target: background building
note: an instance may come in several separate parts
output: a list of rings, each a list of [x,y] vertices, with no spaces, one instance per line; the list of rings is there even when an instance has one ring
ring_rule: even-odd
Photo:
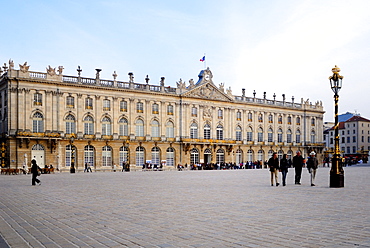
[[[100,69],[96,69],[96,78],[81,78],[81,68],[77,68],[78,76],[63,75],[63,67],[53,68],[49,66],[46,73],[30,71],[27,62],[15,69],[13,61],[9,61],[9,65],[4,64],[0,74],[0,103],[2,167],[20,168],[35,158],[40,166],[52,164],[60,170],[68,170],[73,162],[78,170],[83,170],[85,163],[97,170],[110,170],[113,164],[121,165],[125,162],[129,163],[133,170],[140,168],[147,162],[170,170],[178,164],[217,163],[229,162],[266,161],[273,152],[278,152],[280,157],[286,152],[290,158],[298,149],[305,155],[313,149],[320,155],[324,147],[323,140],[323,105],[318,101],[313,104],[307,100],[299,103],[286,101],[284,94],[282,101],[266,99],[266,92],[263,99],[245,96],[245,88],[240,96],[232,95],[232,88],[224,89],[224,83],[215,86],[211,70],[207,69],[201,71],[197,82],[190,79],[188,83],[181,81],[177,82],[177,87],[165,86],[165,77],[161,78],[159,85],[150,85],[148,75],[143,83],[135,82],[133,73],[129,73],[127,82],[116,80],[117,74],[113,73],[113,80],[100,79]]]
[[[370,120],[360,116],[359,114],[354,114],[347,112],[348,113],[339,116],[341,121],[338,126],[340,138],[339,143],[342,156],[347,157],[352,157],[358,159],[363,159],[367,160],[368,155],[370,148]],[[325,146],[324,153],[327,153],[328,157],[333,152],[334,148],[334,127],[332,126],[324,131],[324,136]]]

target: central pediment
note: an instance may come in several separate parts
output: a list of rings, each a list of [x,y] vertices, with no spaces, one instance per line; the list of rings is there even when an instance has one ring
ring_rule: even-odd
[[[219,89],[211,82],[207,82],[209,83],[204,83],[196,86],[182,95],[185,97],[191,97],[205,99],[209,100],[230,101],[234,101],[231,97],[224,93]]]

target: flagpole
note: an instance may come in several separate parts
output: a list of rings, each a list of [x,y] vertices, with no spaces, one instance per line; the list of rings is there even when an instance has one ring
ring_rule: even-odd
[[[206,58],[204,61],[204,69],[206,69]],[[204,58],[206,54],[204,52]]]

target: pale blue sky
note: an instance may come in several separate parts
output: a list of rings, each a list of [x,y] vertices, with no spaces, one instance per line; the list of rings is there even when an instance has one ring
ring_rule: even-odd
[[[11,57],[17,67],[27,61],[31,71],[45,71],[48,64],[53,67],[64,66],[64,74],[77,76],[76,67],[81,65],[83,77],[95,77],[95,68],[102,68],[101,78],[111,79],[114,70],[118,75],[117,80],[127,81],[129,72],[134,72],[136,82],[144,82],[147,73],[151,79],[150,84],[159,84],[160,77],[166,77],[166,85],[174,86],[179,79],[187,81],[192,78],[196,81],[198,73],[205,67],[200,59],[206,52],[206,64],[212,70],[215,84],[225,83],[225,88],[231,87],[234,95],[241,95],[241,89],[245,87],[247,96],[252,96],[253,89],[261,99],[265,90],[270,100],[275,92],[279,101],[284,93],[290,102],[293,95],[297,103],[302,98],[315,102],[321,99],[326,112],[324,121],[333,121],[333,94],[330,88],[328,77],[332,74],[331,69],[336,64],[342,69],[341,73],[344,77],[342,90],[340,92],[340,113],[357,111],[364,117],[370,118],[370,111],[368,98],[370,87],[368,73],[370,65],[370,0],[333,1],[318,0],[302,1],[285,0],[267,1],[240,1],[236,0],[220,1],[139,1],[121,1],[117,0],[85,1],[21,1],[15,0],[2,2],[2,18],[0,46],[0,63],[8,62]]]

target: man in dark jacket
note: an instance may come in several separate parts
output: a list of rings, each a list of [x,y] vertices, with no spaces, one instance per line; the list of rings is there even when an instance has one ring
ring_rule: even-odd
[[[313,150],[310,154],[310,156],[307,161],[307,168],[309,172],[311,175],[311,186],[315,186],[314,182],[316,174],[316,171],[318,167],[318,161],[316,157],[315,156],[316,154]]]
[[[40,169],[41,172],[41,169],[37,164],[35,159],[34,158],[31,162],[32,166],[31,165],[32,181],[32,185],[36,185],[37,182],[39,186],[40,184],[41,186],[41,182],[38,178],[37,180],[37,177]]]
[[[301,180],[302,168],[305,162],[302,156],[301,155],[300,151],[297,151],[296,157],[295,155],[293,158],[293,166],[295,169],[295,184],[301,185],[300,180]]]
[[[279,160],[276,152],[274,152],[272,157],[269,159],[268,163],[269,169],[270,167],[271,181],[271,186],[273,186],[273,180],[275,176],[275,180],[276,186],[279,186],[278,180],[279,166]]]

